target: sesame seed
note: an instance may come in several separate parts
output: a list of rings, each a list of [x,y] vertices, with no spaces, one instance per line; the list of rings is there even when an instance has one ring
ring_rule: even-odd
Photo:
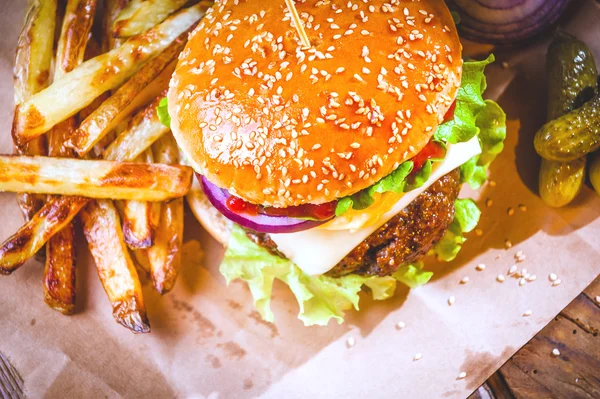
[[[350,348],[354,346],[355,344],[355,338],[351,337],[350,336],[347,340],[347,347]]]
[[[556,279],[558,280],[555,280],[552,284],[553,287],[557,286],[561,284],[561,280],[560,279]]]
[[[478,236],[482,236],[483,234],[483,233],[482,229],[478,228],[476,229],[475,230],[475,234]]]
[[[509,216],[513,216],[515,212],[515,210],[511,207],[510,206],[507,210],[507,215]]]
[[[464,277],[460,280],[460,284],[465,284],[471,279],[467,276]]]
[[[458,380],[466,378],[467,374],[466,372],[460,372],[458,376],[457,375],[457,379],[460,379]]]
[[[530,275],[530,276],[526,278],[528,282],[532,282],[536,280],[537,278],[538,277],[534,274]]]
[[[552,355],[556,357],[560,356],[561,353],[560,352],[557,348],[554,348],[552,351]]]
[[[486,201],[486,205],[487,207],[491,207],[493,204],[493,200],[491,199],[487,199]]]
[[[526,205],[522,204],[519,204],[518,207],[520,211],[525,212],[527,211],[527,209]]]
[[[528,317],[532,315],[532,310],[526,310],[523,314],[524,317]]]
[[[497,281],[501,283],[505,281],[505,276],[503,274],[499,274],[496,278]]]
[[[512,247],[512,242],[510,240],[506,239],[505,242],[505,247],[508,249]]]
[[[520,278],[519,282],[519,286],[524,286],[526,283],[527,282],[525,278]]]
[[[455,303],[456,299],[455,296],[450,296],[447,301],[449,306],[451,306]]]
[[[509,275],[515,274],[513,273],[517,272],[518,267],[516,265],[512,265],[508,272]]]
[[[557,281],[555,280],[559,277],[556,274],[552,273],[551,272],[549,276],[548,274],[548,280],[553,281]]]
[[[476,270],[481,271],[485,270],[486,266],[485,264],[481,263],[476,266]]]
[[[406,327],[406,325],[403,321],[399,321],[396,325],[396,329],[400,330]]]
[[[600,296],[596,296],[595,298],[596,302],[600,304]]]
[[[420,353],[416,353],[413,358],[413,361],[417,361],[421,359],[422,358],[422,354]]]

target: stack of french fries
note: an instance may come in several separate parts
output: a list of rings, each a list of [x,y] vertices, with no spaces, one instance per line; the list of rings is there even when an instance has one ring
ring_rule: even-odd
[[[180,158],[178,147],[168,128],[161,124],[155,109],[167,90],[169,80],[190,33],[213,2],[207,1],[155,0],[80,0],[30,0],[25,23],[19,39],[15,62],[15,108],[12,135],[17,155],[0,155],[0,191],[18,192],[18,201],[27,223],[0,246],[0,274],[10,274],[45,248],[44,288],[46,304],[65,315],[74,313],[76,297],[75,220],[78,215],[85,237],[117,322],[138,334],[150,331],[138,272],[149,276],[156,290],[163,295],[174,287],[181,264],[184,212],[183,198],[191,189],[193,172]]]

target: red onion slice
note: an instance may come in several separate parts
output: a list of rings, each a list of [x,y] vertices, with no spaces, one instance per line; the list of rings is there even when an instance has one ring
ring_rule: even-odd
[[[290,233],[302,231],[316,227],[327,221],[319,221],[298,219],[282,216],[272,216],[261,214],[254,215],[238,214],[230,210],[226,204],[227,199],[231,196],[227,190],[219,188],[203,176],[197,175],[197,177],[200,181],[204,192],[212,205],[227,218],[241,226],[263,233]]]
[[[461,20],[459,27],[461,34],[470,39],[482,42],[498,44],[512,44],[527,39],[540,33],[555,23],[568,4],[569,0],[453,0],[449,7],[459,13]]]

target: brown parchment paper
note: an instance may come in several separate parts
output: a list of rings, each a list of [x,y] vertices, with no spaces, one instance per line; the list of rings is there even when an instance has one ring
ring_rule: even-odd
[[[227,289],[217,269],[223,251],[188,214],[183,271],[175,291],[162,299],[146,285],[145,294],[152,327],[151,335],[135,336],[115,323],[83,240],[79,241],[78,314],[68,318],[49,309],[43,302],[41,281],[43,266],[32,260],[10,277],[0,277],[0,349],[23,376],[28,397],[98,397],[289,398],[368,397],[453,398],[466,397],[588,285],[600,272],[600,199],[587,187],[573,205],[559,210],[548,209],[535,194],[539,161],[533,150],[532,136],[545,119],[545,91],[544,58],[549,38],[545,36],[517,50],[495,50],[499,62],[489,69],[489,97],[497,99],[508,113],[509,129],[505,150],[490,169],[494,187],[488,185],[474,195],[483,211],[480,236],[471,234],[461,255],[452,264],[430,266],[437,272],[431,284],[411,292],[400,287],[394,299],[379,304],[364,296],[361,313],[349,312],[345,324],[306,328],[296,319],[297,305],[285,287],[275,286],[273,306],[277,324],[262,323],[243,284],[235,283]],[[12,111],[12,57],[24,10],[24,1],[4,1],[0,15],[0,152],[11,153],[10,126]],[[588,42],[600,60],[600,8],[591,0],[576,1],[561,25]],[[23,223],[13,194],[0,194],[0,240],[9,236]],[[516,278],[507,278],[503,284],[496,281],[497,274],[506,274],[519,250],[527,257],[518,266],[537,276],[537,280],[520,287]],[[547,276],[555,272],[563,283],[553,288]],[[453,307],[447,304],[449,296],[457,297]],[[482,272],[474,268],[479,262],[487,266]],[[471,279],[467,284],[458,284],[465,275]],[[407,326],[400,330],[395,327],[400,320]],[[516,209],[513,216],[506,215],[509,207]],[[510,240],[513,248],[505,249],[505,240]],[[463,380],[456,377],[463,371],[468,374]],[[417,353],[423,354],[419,361],[412,360]],[[356,343],[349,348],[350,337]],[[532,316],[522,316],[529,309]]]

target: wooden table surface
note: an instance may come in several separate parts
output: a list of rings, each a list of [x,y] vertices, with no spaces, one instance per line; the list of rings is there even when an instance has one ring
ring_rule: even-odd
[[[596,399],[600,397],[600,275],[586,290],[577,297],[552,321],[510,359],[468,399],[541,398],[566,398],[570,399],[583,398]],[[555,347],[560,353],[557,357],[551,353]]]

